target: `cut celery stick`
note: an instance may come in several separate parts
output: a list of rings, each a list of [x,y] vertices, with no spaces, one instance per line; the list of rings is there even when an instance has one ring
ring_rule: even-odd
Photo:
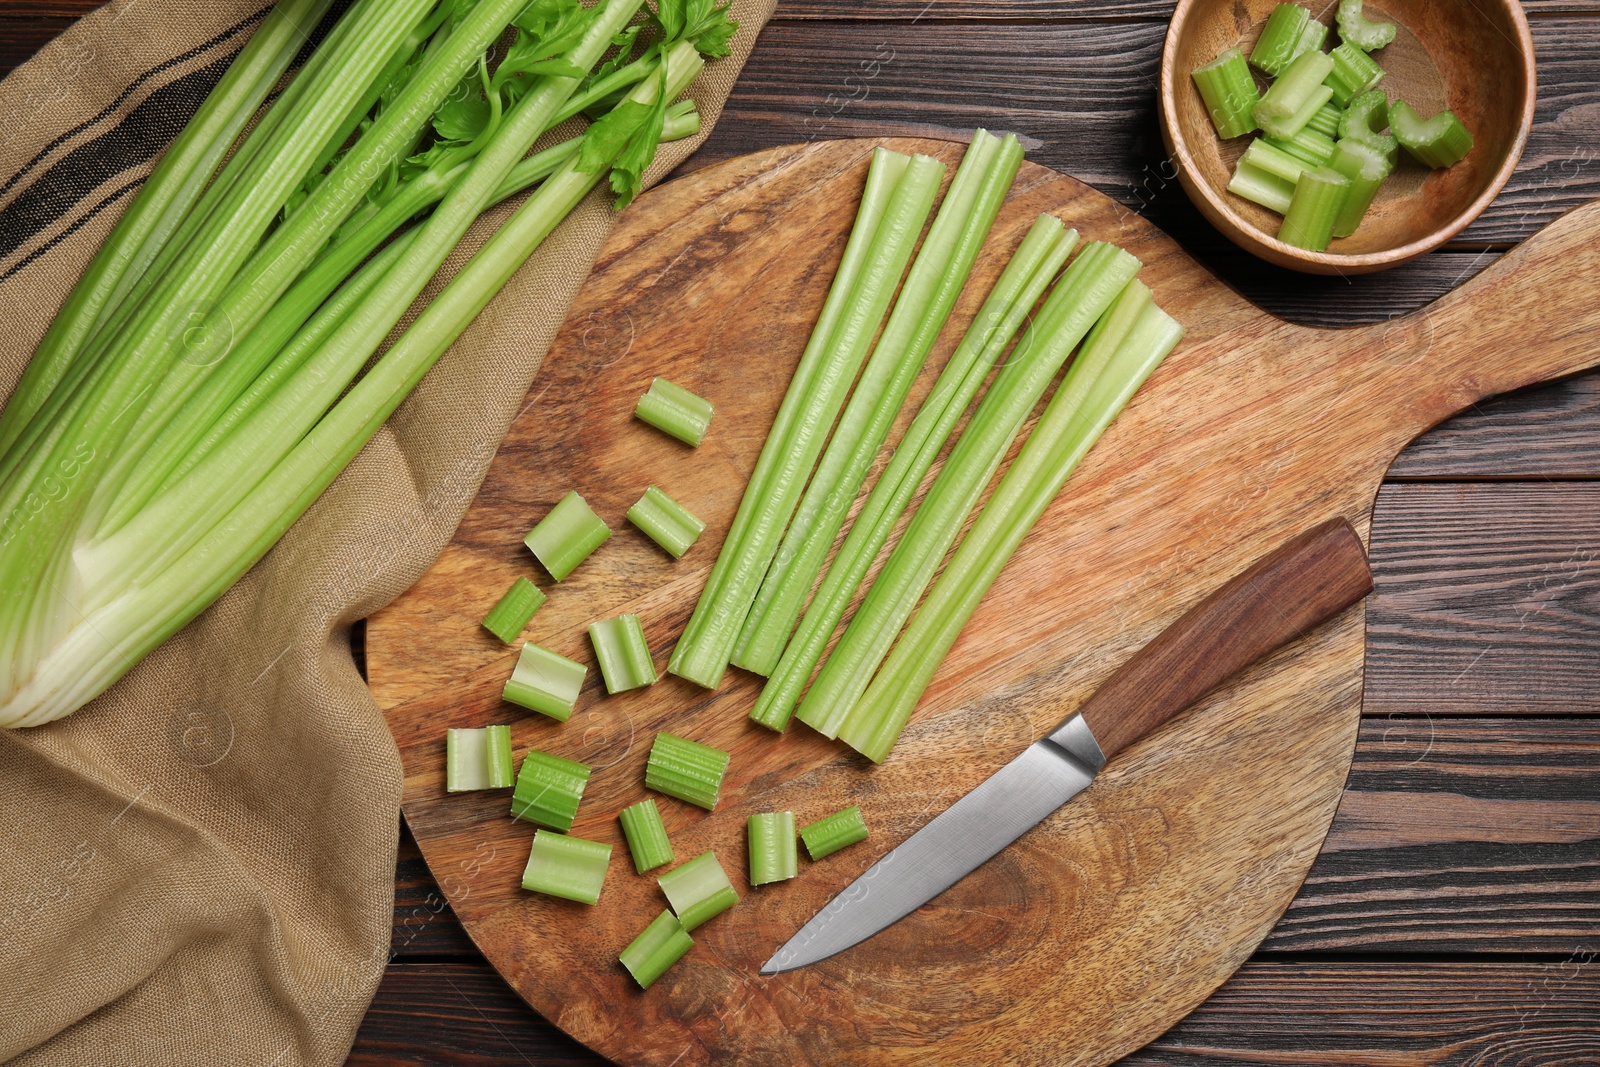
[[[839,736],[856,749],[879,763],[885,758],[947,652],[1009,558],[1065,484],[1073,471],[1145,380],[1181,339],[1183,329],[1150,301],[1149,289],[1136,282],[1128,286],[1088,340],[1004,478]]]
[[[592,768],[586,765],[532,749],[524,759],[517,780],[512,800],[511,811],[512,817],[564,832],[571,828]]]
[[[1326,167],[1306,171],[1298,181],[1292,202],[1277,236],[1279,240],[1291,245],[1313,251],[1324,251],[1330,242],[1333,228],[1350,189],[1350,181],[1343,175]]]
[[[585,666],[538,645],[527,643],[522,647],[515,670],[503,688],[502,699],[564,722],[570,719],[587,670]]]
[[[1036,219],[946,365],[859,514],[750,714],[755,721],[773,730],[785,729],[804,687],[870,565],[992,367],[998,363],[1018,328],[1078,243],[1077,231],[1067,230],[1057,218],[1042,214]]]
[[[1274,148],[1286,153],[1312,167],[1325,165],[1332,157],[1335,147],[1335,142],[1332,138],[1313,130],[1309,125],[1292,138],[1282,139],[1269,137],[1261,139]]]
[[[799,830],[799,834],[811,859],[817,861],[843,848],[868,838],[869,833],[859,806],[853,806],[811,823]]]
[[[657,676],[638,615],[624,614],[611,619],[590,623],[588,630],[608,693],[614,693],[655,684]]]
[[[1390,107],[1388,115],[1392,134],[1406,151],[1424,165],[1435,168],[1448,167],[1463,159],[1472,148],[1474,138],[1451,110],[1442,111],[1425,121],[1403,100],[1395,100]]]
[[[750,885],[755,886],[791,879],[796,876],[798,869],[798,855],[795,820],[792,811],[751,814],[747,821],[747,839]]]
[[[1398,142],[1391,133],[1381,132],[1389,125],[1388,110],[1388,99],[1384,91],[1374,90],[1359,95],[1352,100],[1340,122],[1339,139],[1360,141],[1370,146],[1386,158],[1392,167],[1398,162]]]
[[[1309,10],[1294,4],[1280,3],[1272,11],[1250,56],[1250,62],[1271,76],[1278,77],[1302,51],[1301,45],[1311,18]]]
[[[905,269],[943,177],[944,166],[930,157],[916,156],[907,163],[887,202],[864,195],[861,214],[880,213],[883,221],[875,225],[871,249],[852,288],[847,308],[832,327],[825,326],[827,304],[777,413],[706,586],[668,664],[669,671],[706,688],[718,688],[731,658],[745,619],[824,444]]]
[[[450,793],[512,787],[513,783],[513,763],[508,725],[497,725],[483,728],[448,728],[446,742],[446,790]]]
[[[1227,187],[1229,191],[1281,215],[1287,211],[1292,200],[1294,184],[1241,158]]]
[[[713,405],[695,394],[663,378],[656,377],[636,405],[634,416],[692,447],[699,445],[708,429],[714,413]]]
[[[545,602],[545,594],[527,578],[519,576],[512,584],[483,620],[483,627],[506,644],[513,644],[539,607]]]
[[[1333,60],[1326,54],[1314,51],[1300,55],[1267,90],[1253,110],[1253,116],[1265,134],[1281,138],[1291,138],[1307,125],[1312,117],[1332,98],[1332,90],[1323,83],[1332,67]]]
[[[945,555],[1026,418],[1074,347],[1140,268],[1139,260],[1121,249],[1100,241],[1088,244],[1063,275],[1010,360],[999,373],[862,604],[800,705],[799,718],[828,737],[835,736],[845,716],[860,696]]]
[[[1250,144],[1240,162],[1288,183],[1292,186],[1309,166],[1305,161],[1264,139],[1257,139]]]
[[[1303,131],[1302,136],[1308,132],[1319,134],[1331,140],[1337,137],[1340,119],[1343,115],[1343,106],[1331,102],[1324,105],[1311,120]]]
[[[740,899],[712,850],[708,851],[659,877],[658,883],[685,930],[690,931],[736,904]]]
[[[593,511],[576,491],[569,491],[525,537],[524,542],[555,580],[560,581],[612,535],[610,529]]]
[[[523,889],[592,905],[597,903],[602,890],[612,849],[610,845],[567,836],[548,830],[536,830],[521,884]]]
[[[1328,36],[1329,26],[1313,18],[1306,23],[1292,59],[1310,51],[1320,51]]]
[[[884,330],[842,414],[751,607],[735,647],[734,664],[762,675],[771,675],[849,511],[922,366],[949,317],[1024,156],[1016,137],[997,138],[980,129],[976,133],[903,286]]]
[[[647,760],[645,783],[647,788],[701,807],[709,811],[714,809],[730,759],[729,753],[661,731],[657,733]]]
[[[652,485],[647,488],[644,494],[626,513],[627,519],[675,558],[681,558],[703,532],[705,524],[662,490]]]
[[[1251,132],[1257,127],[1251,111],[1259,99],[1259,92],[1242,52],[1236,46],[1224,50],[1214,61],[1192,70],[1192,77],[1218,134],[1225,139],[1240,136]]]
[[[675,857],[662,819],[654,799],[648,798],[621,810],[619,818],[636,871],[641,874],[673,861]]]
[[[1394,40],[1397,32],[1395,24],[1390,22],[1369,22],[1363,12],[1363,0],[1340,0],[1337,11],[1336,21],[1341,39],[1368,53],[1386,46]]]
[[[1392,164],[1377,150],[1365,142],[1346,140],[1340,142],[1337,150],[1329,165],[1331,169],[1345,176],[1351,184],[1331,231],[1333,237],[1345,237],[1355,233],[1381,186],[1392,172]]]
[[[678,919],[670,910],[663,910],[619,955],[619,960],[642,989],[647,989],[693,946],[693,940]]]
[[[1383,79],[1384,71],[1367,53],[1346,40],[1329,53],[1334,65],[1324,81],[1333,91],[1333,101],[1340,107],[1345,107],[1356,96],[1373,89]]]

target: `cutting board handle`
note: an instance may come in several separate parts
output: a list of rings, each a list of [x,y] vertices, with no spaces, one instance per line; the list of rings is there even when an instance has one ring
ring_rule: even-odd
[[[1200,601],[1121,666],[1079,710],[1107,759],[1183,710],[1208,691],[1263,656],[1303,634],[1365,596],[1374,585],[1361,542],[1347,520],[1336,518],[1322,523],[1288,541]]]

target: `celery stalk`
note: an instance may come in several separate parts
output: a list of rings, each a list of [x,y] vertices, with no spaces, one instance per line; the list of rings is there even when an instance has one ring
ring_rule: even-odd
[[[513,787],[513,764],[509,726],[498,725],[474,729],[449,728],[446,734],[446,790],[451,793]]]
[[[740,899],[714,853],[710,850],[659,877],[658,884],[685,930],[690,931],[736,904]]]
[[[502,696],[505,700],[564,722],[571,716],[587,670],[585,666],[538,645],[527,643],[522,648],[513,674],[503,687]]]
[[[1351,182],[1343,175],[1325,166],[1304,172],[1297,183],[1294,196],[1278,234],[1278,239],[1294,246],[1314,251],[1324,251],[1330,242],[1333,230],[1350,190]]]
[[[590,905],[597,903],[602,890],[612,849],[611,845],[568,836],[541,828],[535,832],[529,856],[521,881],[522,888]]]
[[[1291,59],[1310,51],[1320,51],[1328,36],[1329,30],[1327,25],[1313,18],[1308,21],[1303,29],[1294,54]]]
[[[1363,12],[1363,0],[1340,0],[1335,21],[1342,39],[1367,53],[1386,46],[1395,39],[1397,31],[1394,22],[1369,22]]]
[[[1347,106],[1354,97],[1371,90],[1383,79],[1384,71],[1368,54],[1350,42],[1346,41],[1333,49],[1329,56],[1334,63],[1325,83],[1333,90],[1333,101],[1340,107]]]
[[[1273,173],[1267,171],[1245,159],[1241,158],[1227,187],[1229,191],[1281,215],[1288,210],[1293,196],[1294,184]]]
[[[1302,136],[1309,132],[1319,134],[1326,138],[1332,139],[1337,137],[1340,121],[1343,115],[1343,106],[1331,102],[1324,105],[1311,120],[1302,132]]]
[[[673,861],[675,857],[655,799],[648,798],[621,810],[619,819],[637,873],[641,874]]]
[[[611,531],[576,491],[569,491],[533,528],[524,539],[524,543],[555,580],[559,581],[567,577],[585,559],[611,536]]]
[[[657,676],[638,615],[624,614],[611,619],[590,623],[588,631],[608,693],[614,693],[655,684]]]
[[[1461,161],[1470,151],[1474,142],[1471,134],[1452,111],[1445,110],[1425,121],[1403,100],[1395,100],[1389,110],[1390,130],[1400,145],[1412,156],[1424,165],[1435,168],[1447,167]]]
[[[1259,92],[1242,53],[1236,46],[1224,50],[1215,60],[1193,70],[1191,74],[1218,135],[1226,139],[1248,134],[1257,127],[1251,111],[1259,100]]]
[[[1297,155],[1293,154],[1265,139],[1254,140],[1239,161],[1242,165],[1246,165],[1293,185],[1304,171],[1314,164],[1309,164]]]
[[[511,804],[511,814],[515,818],[563,832],[571,829],[591,770],[590,766],[531,749],[524,759],[517,778]]]
[[[680,504],[654,485],[647,487],[644,494],[626,513],[627,519],[675,558],[680,558],[693,544],[704,529],[705,524]]]
[[[693,946],[693,941],[678,919],[669,910],[664,910],[619,954],[619,960],[641,988],[647,989]]]
[[[799,831],[812,861],[817,861],[847,846],[866,839],[870,835],[859,806],[853,806],[808,824]]]
[[[1274,7],[1250,56],[1250,62],[1271,76],[1279,77],[1293,60],[1304,51],[1302,45],[1311,17],[1307,9],[1291,3],[1280,3]]]
[[[1355,232],[1376,196],[1382,184],[1392,172],[1392,164],[1378,151],[1365,142],[1355,141],[1341,141],[1329,167],[1349,180],[1351,184],[1331,231],[1333,237],[1347,237]]]
[[[715,808],[730,758],[729,753],[661,731],[657,733],[647,760],[645,782],[647,788],[701,807],[709,811]]]
[[[1389,105],[1387,96],[1383,91],[1373,90],[1361,94],[1353,99],[1340,120],[1339,139],[1362,141],[1386,157],[1392,166],[1397,160],[1398,142],[1392,135],[1383,132],[1389,124]]]
[[[1293,138],[1332,97],[1333,91],[1323,83],[1333,65],[1332,59],[1324,53],[1314,51],[1305,53],[1291,63],[1268,89],[1253,110],[1253,117],[1264,133],[1274,137]]]
[[[483,627],[506,644],[513,644],[546,598],[544,593],[524,576],[518,576],[483,620]]]
[[[792,811],[751,814],[747,820],[747,841],[750,885],[757,886],[795,878],[798,871],[798,855],[795,820]]]
[[[1302,161],[1309,167],[1323,166],[1331,159],[1335,149],[1335,143],[1332,138],[1314,130],[1309,125],[1291,138],[1281,139],[1272,137],[1262,138],[1263,142]]]
[[[700,445],[713,416],[713,407],[709,402],[663,378],[655,377],[647,391],[638,401],[635,411],[636,417],[693,447]]]

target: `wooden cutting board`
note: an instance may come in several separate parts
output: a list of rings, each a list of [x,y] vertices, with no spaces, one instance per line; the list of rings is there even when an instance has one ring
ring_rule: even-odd
[[[623,215],[454,540],[418,583],[368,625],[369,674],[405,761],[405,814],[432,869],[476,944],[532,1006],[595,1050],[626,1064],[1107,1063],[1153,1039],[1201,1002],[1248,957],[1289,903],[1319,850],[1350,766],[1360,707],[1365,614],[1360,606],[1263,662],[1109,765],[1087,792],[929,906],[869,942],[812,968],[761,978],[757,967],[824,902],[874,860],[1032,741],[1191,603],[1294,533],[1337,514],[1366,534],[1376,490],[1391,459],[1417,434],[1476,399],[1600,363],[1600,204],[1571,213],[1429,308],[1383,325],[1335,331],[1284,324],[1246,303],[1141,218],[1076,180],[1027,163],[915,395],[913,408],[1033,218],[1042,210],[1139,255],[1158,302],[1189,327],[1186,339],[1102,440],[1008,566],[949,657],[889,761],[876,768],[797,724],[780,738],[746,721],[757,679],[734,670],[716,694],[666,675],[652,688],[605,696],[584,631],[589,620],[639,613],[660,670],[691,611],[842,251],[874,142],[836,141],[777,149],[712,166],[646,194]],[[693,951],[648,992],[636,989],[615,955],[665,905],[652,877],[634,874],[614,814],[641,797],[645,754],[660,727],[732,751],[731,772],[715,814],[659,798],[679,861],[714,847],[744,901],[697,931]],[[444,730],[510,721],[518,755],[531,746],[595,765],[574,834],[616,845],[601,903],[592,908],[523,892],[518,883],[534,828],[509,819],[507,793],[443,794]],[[523,714],[497,697],[515,659],[478,622],[513,577],[537,572],[521,536],[570,488],[581,492],[616,535],[559,587],[535,574],[550,595],[527,636],[591,667],[578,710],[567,725]],[[747,887],[743,824],[753,811],[792,809],[801,823],[858,802],[873,836],[775,886]],[[692,451],[630,417],[636,399],[658,374],[712,399],[718,412],[705,443]],[[704,537],[674,562],[622,518],[647,485],[656,483],[709,523]],[[896,138],[883,143],[957,164],[962,145]]]

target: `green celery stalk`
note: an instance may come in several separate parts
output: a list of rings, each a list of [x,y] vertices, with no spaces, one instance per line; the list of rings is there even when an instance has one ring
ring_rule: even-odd
[[[695,448],[701,443],[713,416],[713,406],[706,400],[660,377],[655,377],[647,391],[639,400],[635,410],[635,417]]]
[[[1139,260],[1115,246],[1095,241],[1086,246],[1063,275],[1010,360],[1000,371],[904,534],[799,707],[799,719],[830,737],[835,736],[903,625],[1030,412],[1072,350],[1140,268]]]
[[[621,810],[618,817],[637,873],[641,874],[673,861],[675,856],[655,800],[648,798]]]
[[[1300,132],[1333,96],[1333,91],[1323,83],[1332,68],[1333,61],[1327,54],[1316,51],[1300,54],[1268,89],[1251,113],[1265,135],[1290,139]]]
[[[1309,169],[1324,165],[1331,159],[1335,149],[1335,143],[1333,139],[1319,132],[1312,130],[1309,125],[1291,138],[1284,139],[1272,138],[1262,138],[1263,143],[1290,155],[1306,164]]]
[[[645,782],[647,788],[709,810],[714,810],[730,759],[730,753],[661,731],[655,737],[647,760]]]
[[[569,721],[588,669],[583,665],[533,643],[522,646],[514,672],[503,687],[502,699],[543,714],[562,722]]]
[[[808,824],[799,831],[802,840],[812,861],[817,861],[843,848],[868,838],[869,832],[859,806],[853,806]]]
[[[508,645],[513,644],[546,598],[544,593],[524,576],[518,576],[482,621],[484,628]]]
[[[747,841],[750,885],[757,886],[792,879],[798,874],[798,855],[795,820],[792,811],[751,814],[747,820]]]
[[[498,725],[474,729],[449,728],[446,735],[446,790],[451,793],[513,787],[513,764],[509,726]]]
[[[1372,90],[1354,97],[1340,120],[1339,139],[1364,142],[1386,157],[1392,167],[1398,160],[1398,142],[1392,135],[1384,132],[1388,125],[1388,99],[1384,91]]]
[[[883,212],[882,222],[875,227],[871,247],[847,305],[822,343],[815,342],[826,322],[820,319],[780,408],[705,589],[669,663],[669,671],[706,688],[717,689],[733,653],[741,629],[810,474],[905,269],[943,177],[944,166],[930,157],[916,156],[906,166],[887,203],[879,207],[863,196],[862,212]]]
[[[1051,215],[1040,215],[1010,260],[939,377],[865,503],[750,714],[754,720],[775,731],[784,729],[828,641],[865,574],[960,418],[1028,314],[1077,244],[1078,236]]]
[[[1244,135],[1257,129],[1252,111],[1259,98],[1259,92],[1242,52],[1236,47],[1230,47],[1219,54],[1215,60],[1193,70],[1191,76],[1206,106],[1208,113],[1219,136],[1226,139]]]
[[[1241,164],[1246,164],[1260,171],[1292,184],[1298,181],[1300,175],[1308,168],[1308,164],[1297,155],[1293,154],[1265,139],[1254,140],[1241,158]]]
[[[1268,171],[1245,158],[1241,158],[1227,187],[1229,191],[1281,215],[1287,211],[1292,201],[1294,184],[1278,175]]]
[[[676,916],[664,909],[619,955],[619,960],[642,989],[647,989],[693,946],[693,941]]]
[[[1290,245],[1314,251],[1324,251],[1330,242],[1333,228],[1349,194],[1351,183],[1345,176],[1325,166],[1304,172],[1297,183],[1294,196],[1278,233],[1278,239]]]
[[[705,524],[675,500],[655,486],[649,486],[642,497],[626,513],[627,519],[675,558],[681,558],[703,532]]]
[[[624,614],[611,619],[590,623],[588,630],[608,693],[615,693],[654,684],[657,679],[650,652],[638,616],[634,614]]]
[[[536,750],[530,750],[520,768],[512,798],[511,813],[514,818],[531,822],[564,833],[572,827],[591,770],[589,766]]]
[[[1304,52],[1302,45],[1312,16],[1306,8],[1291,3],[1280,3],[1274,7],[1250,56],[1250,62],[1274,78],[1280,76],[1293,60]]]
[[[685,930],[690,931],[736,904],[740,899],[712,850],[708,851],[659,877],[658,884]]]
[[[1334,64],[1325,82],[1333,91],[1333,100],[1340,107],[1347,106],[1354,97],[1374,89],[1384,76],[1384,71],[1368,54],[1347,40],[1334,48],[1329,55]]]
[[[1326,138],[1332,139],[1337,137],[1339,124],[1344,112],[1343,106],[1330,102],[1322,107],[1302,131],[1301,136],[1309,132],[1319,134]]]
[[[1297,58],[1308,51],[1320,51],[1327,38],[1329,30],[1327,25],[1313,18],[1308,20],[1304,28],[1292,58]]]
[[[528,860],[522,877],[521,888],[590,905],[597,903],[602,890],[612,849],[611,845],[567,836],[541,828],[535,832]]]
[[[765,676],[774,671],[825,560],[868,473],[930,351],[948,319],[1021,162],[1023,152],[1015,137],[997,138],[980,129],[973,140],[910,271],[881,336],[845,408],[745,620],[732,663]]]
[[[1363,0],[1340,0],[1337,10],[1336,21],[1341,38],[1345,41],[1366,52],[1371,52],[1392,43],[1397,33],[1395,24],[1390,22],[1369,22],[1363,12]]]
[[[592,510],[582,496],[571,490],[533,527],[523,542],[557,582],[564,579],[585,559],[611,536],[611,530]]]
[[[1395,100],[1389,110],[1390,130],[1399,143],[1414,158],[1426,166],[1436,168],[1449,167],[1463,159],[1471,150],[1473,143],[1472,135],[1451,110],[1445,110],[1424,121],[1404,100]]]
[[[1091,336],[1002,481],[840,734],[840,738],[876,762],[884,760],[947,652],[1007,561],[1117,414],[1182,337],[1183,328],[1152,303],[1148,289],[1136,282],[1128,286]]]
[[[1332,226],[1331,234],[1335,237],[1346,237],[1354,233],[1374,200],[1382,184],[1392,173],[1392,164],[1378,151],[1364,141],[1341,141],[1328,167],[1350,180],[1350,187]]]

